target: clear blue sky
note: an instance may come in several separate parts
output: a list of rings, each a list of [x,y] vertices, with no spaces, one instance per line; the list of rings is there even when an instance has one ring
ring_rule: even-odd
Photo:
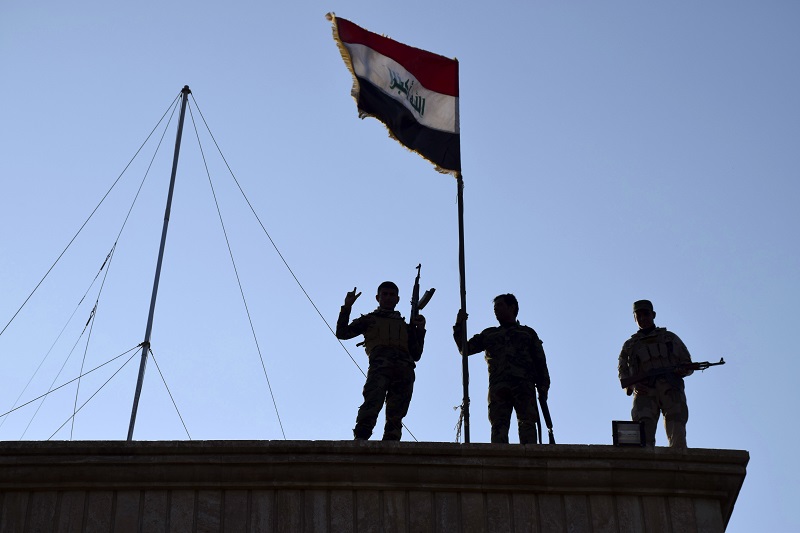
[[[460,362],[450,332],[459,304],[456,182],[390,139],[380,122],[358,119],[349,76],[332,38],[327,10],[376,32],[460,60],[461,110],[469,333],[494,324],[490,300],[499,293],[514,292],[520,300],[520,321],[535,328],[544,341],[553,383],[549,401],[560,443],[611,444],[611,420],[629,418],[630,400],[617,385],[616,360],[623,341],[635,331],[630,303],[649,297],[659,313],[656,322],[680,334],[697,361],[725,359],[727,364],[687,378],[690,447],[748,449],[752,461],[728,531],[797,531],[797,384],[800,373],[794,312],[800,298],[798,241],[800,184],[800,4],[793,2],[510,2],[492,6],[455,2],[289,2],[268,10],[263,2],[147,2],[125,7],[101,2],[4,2],[0,8],[0,174],[1,186],[0,322],[5,326],[101,199],[184,85],[192,87],[194,120],[199,106],[237,179],[284,258],[326,321],[333,326],[345,293],[355,286],[364,292],[354,312],[370,312],[376,285],[388,278],[401,286],[401,310],[406,315],[415,266],[422,262],[422,287],[438,289],[426,312],[429,332],[406,425],[419,441],[453,441],[462,395]],[[236,282],[190,116],[186,126],[152,339],[153,351],[192,439],[349,440],[364,378],[312,306],[248,209],[207,136],[201,139],[283,430],[277,416]],[[143,340],[176,130],[171,126],[118,243],[91,328],[91,338],[81,334],[104,278],[89,286],[116,239],[155,147],[148,144],[52,272],[0,338],[0,405],[9,410],[32,375],[23,402],[79,374],[134,347]],[[77,397],[74,384],[53,394],[37,411],[34,403],[8,416],[0,428],[1,439],[122,439],[126,438],[139,354],[66,425]],[[140,440],[188,439],[152,359],[147,370],[135,435]],[[485,361],[478,355],[470,359],[472,442],[488,442]],[[78,405],[95,393],[121,364],[121,358],[81,381]],[[367,356],[350,340],[343,344],[364,370]]]

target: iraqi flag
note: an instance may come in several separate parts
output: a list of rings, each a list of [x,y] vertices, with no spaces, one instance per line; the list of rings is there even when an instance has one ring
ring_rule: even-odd
[[[460,148],[458,82],[458,61],[400,43],[389,38],[375,34],[329,12],[327,18],[333,22],[333,35],[346,65],[354,77],[354,84],[351,93],[356,101],[361,119],[368,116],[376,118],[385,124],[391,136],[435,165],[438,171],[459,176],[461,171]]]

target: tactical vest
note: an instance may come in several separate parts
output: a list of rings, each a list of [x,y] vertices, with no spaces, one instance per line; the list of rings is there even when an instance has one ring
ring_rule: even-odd
[[[390,318],[373,315],[374,323],[364,334],[365,351],[369,355],[376,346],[383,346],[396,348],[408,353],[408,330],[405,321],[401,318]]]
[[[496,327],[488,328],[481,333],[485,347],[485,358],[487,362],[491,382],[509,377],[528,378],[536,382],[540,381],[540,376],[537,376],[536,359],[542,343],[533,329],[518,323],[511,327]]]
[[[676,352],[681,350],[679,343],[674,341],[675,336],[664,328],[657,329],[633,341],[631,348],[631,356],[629,362],[635,373],[642,372],[647,372],[654,369],[676,365],[686,362],[682,354]]]

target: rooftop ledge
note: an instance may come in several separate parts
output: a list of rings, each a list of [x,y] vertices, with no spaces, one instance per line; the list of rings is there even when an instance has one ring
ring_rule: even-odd
[[[699,509],[697,502],[717,502],[721,530],[727,523],[744,479],[749,458],[748,451],[711,449],[627,448],[602,445],[525,445],[358,441],[81,441],[59,442],[0,442],[0,489],[2,493],[86,491],[135,492],[161,491],[276,492],[324,494],[330,523],[331,494],[402,494],[407,506],[410,495],[456,493],[459,502],[476,498],[488,503],[493,494],[501,498],[537,495],[541,515],[546,498],[580,496],[579,501],[607,502],[618,515],[621,507],[610,500],[647,502],[660,499]],[[254,508],[253,497],[248,495],[250,509]],[[647,503],[636,505],[647,512]]]

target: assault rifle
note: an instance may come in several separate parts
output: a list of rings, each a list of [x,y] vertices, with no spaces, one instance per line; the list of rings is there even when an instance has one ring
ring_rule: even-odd
[[[411,324],[415,318],[419,316],[419,311],[425,307],[432,297],[435,291],[435,288],[428,289],[420,299],[419,295],[420,289],[419,281],[420,283],[420,276],[421,264],[418,264],[417,268],[417,272],[412,293],[411,304],[411,310],[409,324]],[[419,360],[419,356],[414,356],[415,361]]]
[[[417,268],[417,272],[412,293],[410,321],[411,321],[419,315],[419,311],[425,307],[432,297],[435,291],[435,288],[428,289],[420,299],[419,295],[420,289],[420,278],[421,264],[418,264]]]
[[[705,362],[686,363],[660,368],[653,369],[645,373],[621,379],[620,382],[622,388],[626,389],[631,386],[649,379],[669,374],[685,372],[697,370],[703,371],[712,366],[722,365],[726,363],[722,357],[719,362],[713,363],[707,361]]]

